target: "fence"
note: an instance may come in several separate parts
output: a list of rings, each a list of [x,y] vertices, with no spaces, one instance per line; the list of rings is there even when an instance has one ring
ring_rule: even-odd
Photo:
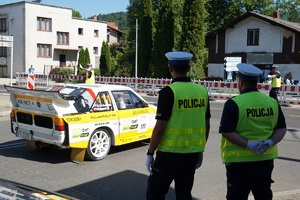
[[[144,93],[150,95],[157,95],[160,89],[171,83],[172,79],[163,79],[143,78],[121,77],[96,77],[95,82],[101,84],[111,84],[128,86],[132,88],[139,93]],[[206,81],[197,80],[193,80],[195,83],[203,85],[207,88],[209,94],[211,99],[216,100],[226,100],[240,93],[239,92],[237,82]],[[74,81],[79,81],[83,82],[86,78],[84,76],[66,75],[53,75],[35,74],[35,86],[49,86],[56,83],[57,80],[61,82]],[[280,89],[279,101],[283,105],[300,105],[300,85],[283,85]],[[16,79],[16,85],[27,85],[27,80],[28,74],[24,73],[18,73]],[[271,84],[263,84],[259,83],[257,87],[259,91],[268,95],[269,91],[271,88]]]

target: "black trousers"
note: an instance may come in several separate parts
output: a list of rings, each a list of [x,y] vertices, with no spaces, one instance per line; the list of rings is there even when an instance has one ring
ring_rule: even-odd
[[[164,200],[166,195],[173,180],[174,180],[175,184],[175,191],[177,200],[191,200],[192,198],[191,192],[193,185],[194,181],[194,177],[196,164],[198,160],[198,153],[193,153],[183,154],[173,153],[157,152],[156,156],[152,170],[153,174],[149,176],[148,183],[147,193],[146,195],[148,200]]]
[[[227,186],[227,192],[226,199],[231,200],[247,200],[251,190],[255,200],[272,200],[273,195],[270,184],[274,182],[271,178],[272,173],[274,165],[274,160],[266,160],[268,161],[247,162],[226,164]]]
[[[269,91],[269,96],[273,98],[278,102],[278,100],[279,88],[271,88],[270,93]]]

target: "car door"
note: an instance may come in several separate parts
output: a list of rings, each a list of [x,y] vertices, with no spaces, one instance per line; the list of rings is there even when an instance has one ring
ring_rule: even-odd
[[[119,145],[134,142],[145,139],[150,138],[153,129],[155,118],[155,111],[142,99],[131,90],[120,90],[116,91],[112,91],[112,95],[115,100],[117,107],[118,111],[119,123],[119,134],[115,142]],[[126,106],[124,108],[123,102]]]

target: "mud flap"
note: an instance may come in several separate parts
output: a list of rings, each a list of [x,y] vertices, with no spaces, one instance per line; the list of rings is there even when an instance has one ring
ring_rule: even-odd
[[[31,149],[35,150],[36,148],[36,141],[32,140],[26,140],[26,146]]]
[[[83,162],[84,160],[86,149],[87,148],[72,148],[71,151],[71,159],[72,161]]]

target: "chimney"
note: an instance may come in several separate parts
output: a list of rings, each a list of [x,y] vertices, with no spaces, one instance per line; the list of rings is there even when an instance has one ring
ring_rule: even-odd
[[[280,19],[280,12],[277,11],[273,13],[273,18],[278,19]]]

